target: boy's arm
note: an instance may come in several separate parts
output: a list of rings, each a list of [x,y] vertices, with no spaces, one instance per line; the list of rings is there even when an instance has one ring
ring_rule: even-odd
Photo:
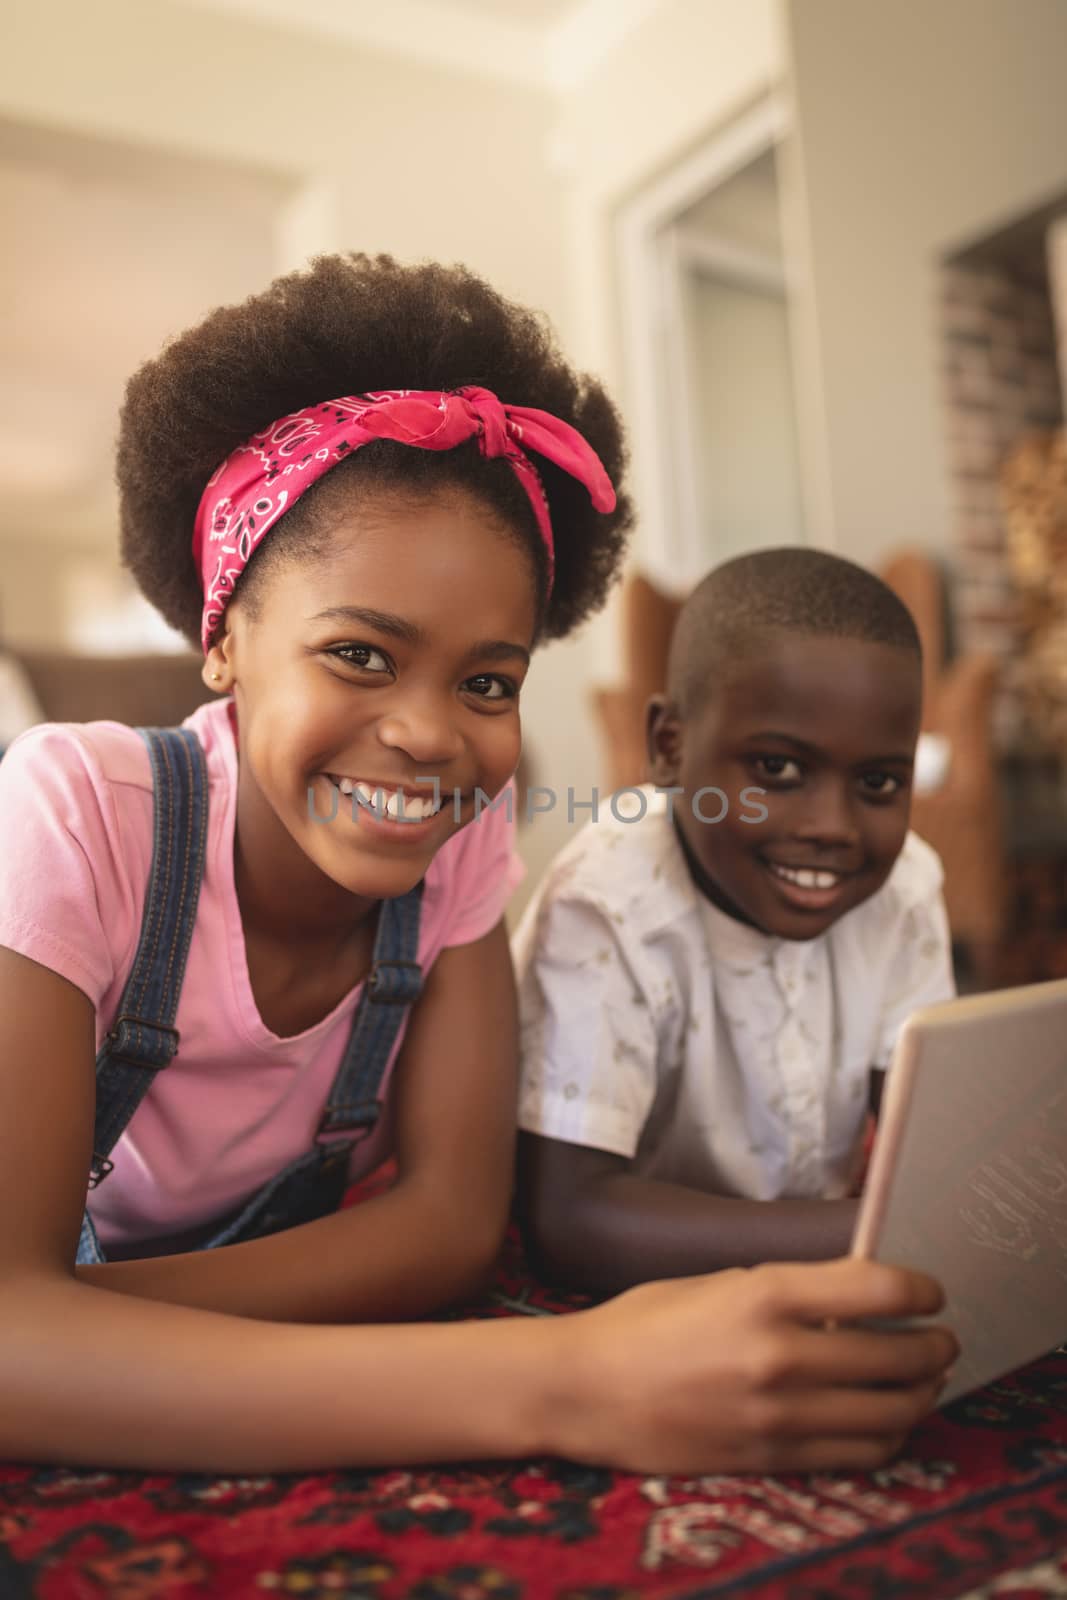
[[[322,1322],[402,1319],[417,1316],[476,1290],[494,1262],[506,1227],[513,1168],[517,1058],[514,982],[503,923],[478,941],[444,950],[430,971],[395,1067],[395,1137],[398,1177],[392,1188],[364,1203],[269,1237],[214,1250],[77,1268],[79,1279],[117,1292],[249,1317]]]
[[[613,1294],[643,1281],[694,1275],[769,1261],[816,1261],[847,1254],[857,1211],[856,1200],[807,1200],[755,1201],[714,1195],[676,1184],[636,1177],[624,1157],[530,1134],[519,1135],[519,1195],[524,1234],[538,1270],[557,1283],[599,1295]]]
[[[520,1099],[520,1125],[567,1133],[566,1139],[529,1131],[520,1135],[519,1199],[525,1239],[544,1276],[587,1293],[610,1294],[648,1280],[694,1275],[773,1260],[817,1261],[848,1253],[856,1210],[853,1200],[747,1201],[633,1175],[628,1157],[597,1145],[634,1149],[654,1105],[664,1023],[650,990],[662,985],[662,974],[649,975],[643,953],[634,951],[629,925],[571,881],[537,918],[535,942],[526,954],[520,989],[523,1029],[523,1087]]]

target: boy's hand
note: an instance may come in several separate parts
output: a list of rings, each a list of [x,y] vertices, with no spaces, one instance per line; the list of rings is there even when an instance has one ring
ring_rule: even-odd
[[[943,1304],[939,1287],[925,1275],[858,1259],[729,1270],[703,1278],[644,1284],[597,1308],[560,1319],[556,1416],[549,1421],[550,1448],[572,1458],[645,1473],[683,1474],[874,1468],[895,1455],[912,1427],[935,1405],[947,1369],[958,1352],[957,1340],[943,1327],[890,1332],[846,1325],[864,1319],[932,1314]]]

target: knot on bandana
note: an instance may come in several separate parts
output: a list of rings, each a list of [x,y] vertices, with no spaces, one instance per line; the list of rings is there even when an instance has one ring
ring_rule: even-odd
[[[418,448],[448,451],[476,437],[482,456],[507,460],[529,499],[548,558],[550,588],[554,569],[554,543],[548,504],[538,471],[527,449],[550,461],[584,485],[597,512],[614,510],[616,495],[602,463],[582,435],[571,425],[542,410],[504,404],[491,391],[472,385],[448,392],[403,390],[381,391],[322,402],[279,419],[234,450],[213,473],[201,499],[194,524],[193,551],[204,594],[201,636],[206,653],[242,571],[271,528],[307,489],[347,455],[378,438]]]

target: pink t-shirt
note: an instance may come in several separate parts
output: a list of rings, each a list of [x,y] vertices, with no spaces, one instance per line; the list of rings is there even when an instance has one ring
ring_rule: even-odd
[[[252,994],[233,870],[237,754],[225,700],[201,707],[187,721],[204,746],[210,789],[208,837],[197,913],[176,1020],[181,1039],[178,1055],[157,1077],[112,1153],[114,1170],[89,1198],[103,1249],[185,1232],[232,1211],[295,1157],[310,1149],[325,1099],[342,1057],[362,985],[351,991],[325,1019],[298,1035],[280,1039],[261,1020]],[[135,730],[116,723],[42,725],[19,737],[0,763],[0,943],[63,976],[85,993],[96,1008],[97,1046],[113,1021],[138,943],[152,852],[153,796],[148,750]],[[513,826],[504,807],[484,812],[444,845],[426,873],[418,956],[425,973],[443,948],[476,940],[495,927],[521,870],[513,851]],[[352,1178],[372,1170],[389,1151],[389,1118],[384,1114],[377,1129],[353,1151]]]

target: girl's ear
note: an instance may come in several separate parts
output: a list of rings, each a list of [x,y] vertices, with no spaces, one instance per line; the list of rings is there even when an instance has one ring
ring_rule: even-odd
[[[205,658],[201,674],[203,682],[211,689],[220,694],[228,694],[233,687],[233,674],[230,663],[230,637],[227,631],[211,646]]]
[[[681,763],[682,749],[682,723],[676,706],[665,695],[655,695],[649,701],[646,714],[646,743],[651,777],[657,787],[670,787],[676,782]]]

